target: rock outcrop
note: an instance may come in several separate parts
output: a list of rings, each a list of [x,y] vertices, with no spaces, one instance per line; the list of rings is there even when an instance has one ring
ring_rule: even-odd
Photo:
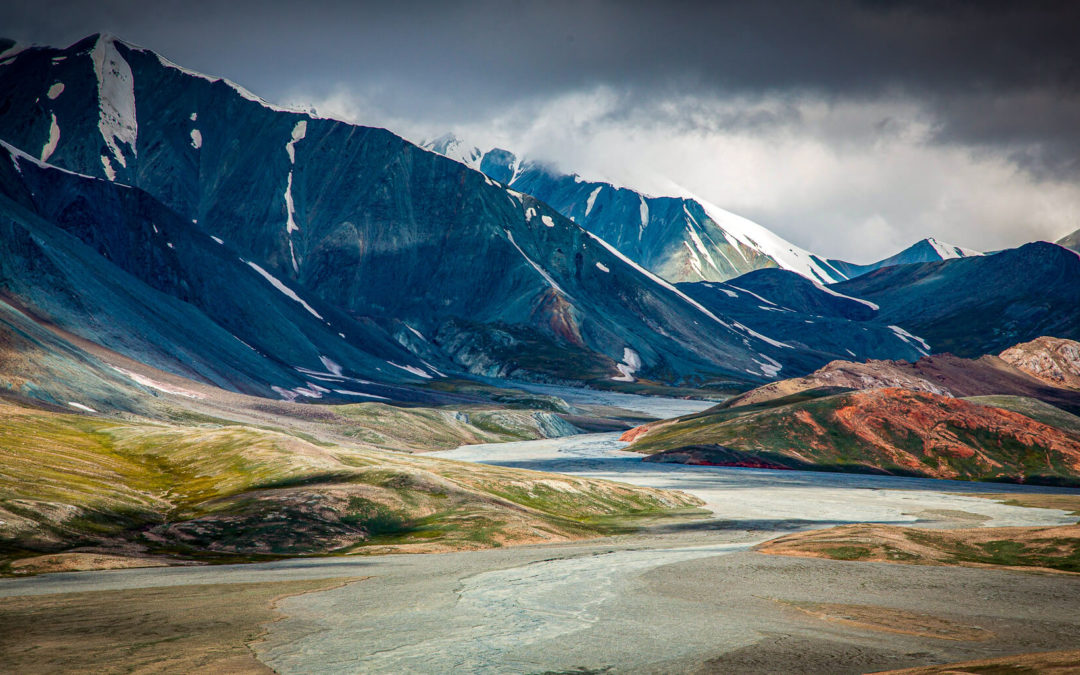
[[[1044,336],[1029,342],[1017,345],[1003,351],[1000,355],[1001,359],[1021,370],[1052,385],[1080,390],[1080,342],[1072,340]]]

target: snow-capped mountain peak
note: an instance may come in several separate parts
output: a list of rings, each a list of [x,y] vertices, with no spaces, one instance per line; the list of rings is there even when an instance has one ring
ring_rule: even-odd
[[[654,196],[599,180],[589,180],[575,173],[565,174],[543,163],[516,157],[513,153],[500,149],[485,151],[451,132],[432,140],[422,142],[421,146],[479,170],[492,178],[548,203],[564,215],[616,247],[619,251],[651,272],[671,281],[723,281],[760,268],[777,267],[798,273],[816,282],[829,283],[844,280],[846,276],[819,257],[785,240],[761,225],[723,209],[672,183],[671,196]]]
[[[932,247],[942,260],[964,257],[978,256],[985,255],[982,252],[942,242],[933,237],[928,237],[922,241]]]
[[[419,145],[424,148],[438,153],[480,171],[480,162],[485,154],[479,148],[466,142],[451,132],[434,139],[422,141]]]

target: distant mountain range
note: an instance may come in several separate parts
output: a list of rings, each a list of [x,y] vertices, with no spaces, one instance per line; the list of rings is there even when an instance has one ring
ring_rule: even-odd
[[[776,267],[797,273],[819,283],[834,283],[858,276],[885,266],[934,261],[977,255],[982,253],[927,238],[895,255],[872,264],[860,265],[821,257],[790,243],[761,225],[694,196],[649,196],[630,189],[559,172],[544,163],[531,161],[499,148],[484,151],[451,133],[423,142],[422,146],[482,171],[491,178],[548,203],[565,216],[612,244],[622,253],[655,274],[672,282],[726,281],[751,271]]]
[[[503,151],[473,152],[446,136],[426,151],[383,129],[358,126],[272,106],[232,82],[196,73],[110,36],[96,34],[63,49],[0,42],[0,252],[0,294],[14,314],[7,329],[26,319],[165,371],[234,391],[292,400],[427,400],[427,385],[455,373],[621,387],[637,382],[740,388],[810,371],[838,358],[908,359],[958,346],[967,353],[1047,332],[1076,330],[1066,306],[1075,262],[1041,249],[883,268],[835,287],[826,284],[873,267],[831,263],[790,244],[756,224],[691,197],[647,197],[631,190],[559,175]],[[952,290],[983,289],[952,307],[972,306],[973,315],[958,322],[938,294],[924,298],[916,276],[945,275]],[[929,240],[890,260],[903,263],[970,254]],[[1036,291],[1051,298],[1028,312],[1010,301]],[[22,392],[42,391],[43,380],[21,379]],[[974,320],[1008,320],[998,331]],[[1013,274],[1015,284],[1000,284],[1000,274]]]
[[[931,237],[919,241],[899,253],[871,264],[859,265],[837,260],[829,259],[829,264],[840,271],[849,279],[857,277],[882,268],[899,265],[921,263],[985,255],[981,252],[941,242]]]
[[[480,172],[413,145],[389,132],[290,111],[267,104],[235,84],[186,70],[150,51],[97,34],[64,48],[0,46],[0,127],[8,157],[0,171],[0,211],[6,231],[2,289],[16,301],[68,331],[151,365],[233,390],[284,397],[358,398],[387,395],[380,385],[418,385],[451,371],[561,381],[762,381],[779,373],[806,371],[849,351],[824,353],[787,344],[765,333],[770,311],[736,321],[719,316],[533,196],[502,185]],[[886,336],[871,346],[849,346],[859,356],[913,357],[909,343]],[[704,208],[680,202],[679,208],[704,224]]]
[[[1080,337],[1080,256],[1060,246],[1044,242],[1036,242],[990,255],[886,267],[831,287],[835,291],[867,300],[879,305],[878,321],[900,325],[929,342],[935,352],[946,352],[969,357],[998,352],[1013,344],[1045,335],[1075,339]]]

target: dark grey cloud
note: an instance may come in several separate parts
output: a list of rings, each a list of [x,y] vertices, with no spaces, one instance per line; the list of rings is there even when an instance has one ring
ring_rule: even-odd
[[[92,32],[108,31],[199,71],[231,78],[271,101],[318,102],[364,123],[386,126],[413,139],[455,128],[498,131],[518,149],[559,153],[571,169],[590,169],[619,182],[614,170],[648,160],[657,171],[824,253],[867,259],[931,233],[976,248],[997,248],[1030,238],[1059,236],[1080,225],[1080,51],[1074,45],[1080,24],[1080,2],[873,2],[806,0],[743,2],[546,1],[524,0],[356,2],[337,1],[21,0],[0,3],[0,34],[27,41],[66,45]]]
[[[939,140],[1008,146],[1029,168],[1076,169],[1080,135],[1080,50],[1074,45],[1080,24],[1080,2],[871,2],[804,0],[753,2],[650,2],[626,0],[531,2],[526,0],[355,2],[158,1],[151,3],[123,0],[41,0],[0,5],[0,30],[13,38],[65,44],[94,31],[108,30],[192,67],[236,79],[267,98],[278,99],[302,86],[307,91],[324,94],[340,83],[379,93],[389,114],[409,114],[423,108],[449,124],[520,100],[600,85],[621,87],[645,99],[701,91],[737,94],[799,91],[829,96],[870,97],[897,91],[928,102],[942,119]]]
[[[842,93],[873,91],[898,86],[915,90],[1025,89],[1036,86],[1076,90],[1080,76],[1080,50],[1075,49],[1075,33],[1080,24],[1080,4],[1073,2],[917,2],[913,3],[800,0],[753,2],[648,2],[629,0],[527,2],[523,0],[358,2],[221,2],[161,0],[151,3],[122,0],[5,2],[0,11],[4,32],[18,38],[64,43],[103,28],[190,61],[214,57],[213,66],[235,68],[271,87],[279,87],[281,77],[413,78],[419,85],[449,92],[461,87],[507,93],[552,90],[599,83],[663,84],[677,81],[740,90],[811,88]]]

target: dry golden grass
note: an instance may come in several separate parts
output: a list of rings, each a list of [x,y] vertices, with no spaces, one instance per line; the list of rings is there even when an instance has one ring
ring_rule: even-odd
[[[20,558],[78,550],[139,556],[148,552],[185,557],[226,556],[233,562],[303,554],[467,549],[583,538],[623,530],[633,519],[683,512],[701,502],[688,495],[604,481],[445,460],[345,444],[313,443],[286,433],[236,424],[190,424],[108,419],[28,409],[0,401],[0,573],[29,573],[10,564]],[[76,566],[81,559],[67,559],[62,566]]]

